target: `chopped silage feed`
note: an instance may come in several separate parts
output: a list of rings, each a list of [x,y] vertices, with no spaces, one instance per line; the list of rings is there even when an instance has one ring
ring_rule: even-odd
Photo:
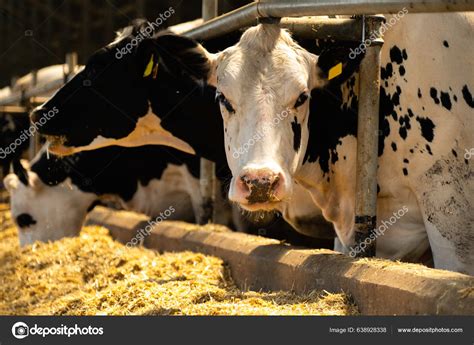
[[[185,252],[160,254],[142,247],[128,248],[111,238],[107,229],[100,227],[85,227],[78,238],[68,238],[52,243],[39,243],[20,249],[16,231],[10,218],[7,205],[0,205],[0,315],[7,315],[353,315],[358,313],[357,308],[344,293],[334,294],[314,291],[305,295],[297,295],[287,292],[268,293],[239,290],[233,282],[228,270],[221,259],[197,253]]]

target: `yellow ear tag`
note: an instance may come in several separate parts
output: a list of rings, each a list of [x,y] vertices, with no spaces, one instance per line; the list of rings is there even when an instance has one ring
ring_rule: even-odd
[[[147,65],[143,75],[143,77],[147,77],[148,76],[152,73],[154,61],[153,59],[154,57],[152,53],[149,63]]]
[[[342,63],[339,63],[330,69],[328,75],[328,80],[330,80],[342,74]]]

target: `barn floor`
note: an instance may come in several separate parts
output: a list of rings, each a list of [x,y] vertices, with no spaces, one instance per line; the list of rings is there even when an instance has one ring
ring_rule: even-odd
[[[6,204],[0,204],[0,301],[0,315],[7,315],[353,315],[358,314],[357,308],[344,293],[331,294],[317,290],[303,296],[285,292],[265,293],[239,290],[235,285],[223,261],[219,258],[190,252],[168,253],[160,254],[144,248],[128,248],[111,238],[107,229],[100,227],[85,227],[79,237],[66,239],[52,243],[39,243],[19,249],[17,236]]]

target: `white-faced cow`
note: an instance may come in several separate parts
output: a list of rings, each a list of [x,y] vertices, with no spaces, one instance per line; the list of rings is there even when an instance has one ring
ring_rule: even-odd
[[[31,168],[27,169],[17,160],[13,163],[14,172],[5,177],[4,183],[11,196],[11,209],[12,217],[19,229],[20,245],[30,244],[37,240],[41,241],[56,240],[66,236],[74,236],[78,234],[88,213],[97,203],[114,201],[126,209],[146,214],[152,217],[161,215],[162,219],[195,222],[195,215],[199,215],[201,198],[199,194],[199,159],[195,156],[162,146],[146,146],[135,148],[110,147],[90,152],[83,152],[63,158],[47,154],[46,147],[42,149],[31,163]],[[231,211],[229,205],[220,200],[217,204],[217,223],[231,226]]]
[[[132,147],[147,144],[166,145],[210,159],[217,163],[217,177],[223,182],[230,178],[224,146],[223,124],[213,86],[196,84],[196,76],[209,73],[202,57],[193,61],[193,54],[187,53],[198,46],[194,41],[164,32],[159,33],[152,38],[143,40],[128,53],[118,59],[116,54],[124,49],[143,28],[144,23],[138,21],[134,26],[126,28],[113,43],[95,53],[89,60],[84,69],[55,94],[51,99],[32,113],[32,121],[38,121],[54,107],[59,112],[38,130],[49,137],[51,152],[63,155],[113,145]],[[304,209],[297,207],[283,210],[284,218],[308,236],[328,238],[334,232],[322,218],[321,213],[311,201],[310,195],[304,189],[299,198],[309,201]],[[237,33],[226,37],[206,42],[206,46],[212,51],[223,49],[237,41]]]
[[[238,44],[216,54],[210,54],[200,46],[187,53],[191,64],[203,60],[203,66],[195,71],[210,71],[204,75],[195,75],[216,87],[224,121],[225,143],[229,165],[233,174],[229,197],[247,210],[279,209],[291,201],[295,185],[299,184],[309,191],[315,204],[322,209],[324,217],[334,224],[339,240],[347,251],[354,243],[355,170],[357,139],[357,85],[356,60],[351,60],[349,50],[328,48],[317,56],[301,48],[287,32],[272,25],[260,25],[246,30]],[[377,240],[378,256],[395,259],[419,257],[431,244],[436,267],[474,274],[474,185],[472,161],[465,158],[465,152],[474,146],[474,100],[474,46],[471,41],[474,30],[474,15],[463,13],[444,14],[407,14],[387,31],[382,52],[382,71],[377,216],[378,225],[386,225],[387,229]],[[328,81],[328,71],[339,63],[343,64],[342,75]]]

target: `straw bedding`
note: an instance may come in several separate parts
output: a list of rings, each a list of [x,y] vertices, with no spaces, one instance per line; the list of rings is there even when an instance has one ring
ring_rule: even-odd
[[[110,237],[107,229],[98,227],[85,227],[78,238],[68,238],[52,243],[39,243],[19,249],[16,231],[11,221],[7,205],[0,203],[0,306],[0,315],[352,315],[357,314],[357,309],[345,294],[332,294],[314,291],[306,295],[297,295],[286,292],[265,293],[239,290],[234,284],[226,267],[221,259],[192,252],[168,253],[160,254],[144,248],[127,248]]]

